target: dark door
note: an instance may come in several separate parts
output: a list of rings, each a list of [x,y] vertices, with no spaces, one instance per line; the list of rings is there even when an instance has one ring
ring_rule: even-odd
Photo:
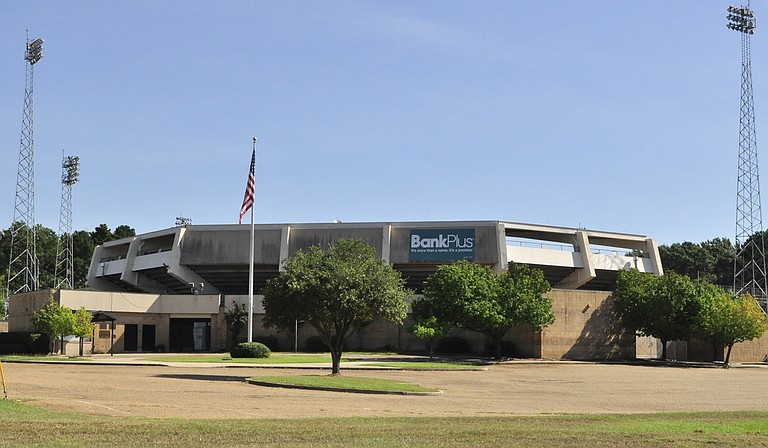
[[[155,325],[142,325],[142,351],[155,351],[156,326]]]
[[[137,351],[138,347],[138,324],[125,324],[123,339],[124,339],[124,351]]]
[[[206,351],[210,350],[211,336],[211,319],[193,318],[170,318],[169,351],[174,352],[197,351]]]

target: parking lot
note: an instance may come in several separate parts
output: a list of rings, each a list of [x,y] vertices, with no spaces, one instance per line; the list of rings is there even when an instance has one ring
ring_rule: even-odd
[[[380,371],[342,370],[342,374],[378,377],[440,388],[445,392],[440,396],[375,395],[273,388],[251,385],[242,381],[247,377],[261,375],[327,374],[328,370],[204,366],[192,364],[166,366],[126,365],[95,365],[85,361],[71,364],[3,363],[10,398],[30,400],[47,408],[104,415],[123,416],[210,418],[276,418],[362,416],[477,416],[567,413],[637,413],[679,411],[768,410],[768,395],[763,392],[768,380],[767,367],[746,366],[728,369],[691,367],[675,367],[567,362],[516,362],[494,365],[483,371]]]

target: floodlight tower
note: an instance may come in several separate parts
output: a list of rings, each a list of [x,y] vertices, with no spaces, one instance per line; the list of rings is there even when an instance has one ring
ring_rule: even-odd
[[[56,261],[54,288],[59,289],[74,289],[74,282],[73,244],[72,223],[72,186],[79,181],[79,157],[75,156],[64,156],[62,164],[62,186],[59,229],[59,240]]]
[[[756,23],[754,13],[747,2],[747,7],[728,6],[728,28],[737,31],[741,34],[742,65],[739,152],[738,160],[736,236],[735,241],[737,252],[734,263],[734,291],[738,293],[750,293],[765,309],[768,286],[766,279],[766,269],[759,182],[758,157],[755,130],[755,120],[751,66],[751,37],[754,33]]]
[[[27,36],[25,57],[26,63],[26,79],[22,128],[20,144],[14,214],[11,230],[10,260],[8,270],[6,289],[6,303],[10,294],[31,291],[38,289],[38,262],[36,252],[36,242],[34,200],[33,102],[33,83],[34,65],[43,58],[42,50],[44,41],[39,38],[30,42]]]

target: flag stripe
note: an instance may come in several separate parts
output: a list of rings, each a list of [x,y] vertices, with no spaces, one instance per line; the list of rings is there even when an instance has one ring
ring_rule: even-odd
[[[255,172],[255,148],[254,148],[251,160],[249,173],[243,201],[240,212],[240,218],[239,223],[242,224],[242,218],[254,204],[254,200],[255,178],[254,174]]]

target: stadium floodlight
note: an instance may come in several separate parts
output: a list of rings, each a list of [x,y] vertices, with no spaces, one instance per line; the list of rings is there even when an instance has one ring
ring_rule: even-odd
[[[27,44],[27,50],[25,58],[32,66],[37,62],[43,58],[42,50],[44,41],[40,38],[38,38],[33,41]]]
[[[727,28],[746,34],[754,34],[756,23],[753,12],[747,7],[739,7],[729,6],[728,11],[729,13],[727,17],[729,21]]]
[[[75,156],[67,156],[64,160],[63,166],[63,170],[62,183],[69,185],[73,185],[79,181],[79,157]]]

